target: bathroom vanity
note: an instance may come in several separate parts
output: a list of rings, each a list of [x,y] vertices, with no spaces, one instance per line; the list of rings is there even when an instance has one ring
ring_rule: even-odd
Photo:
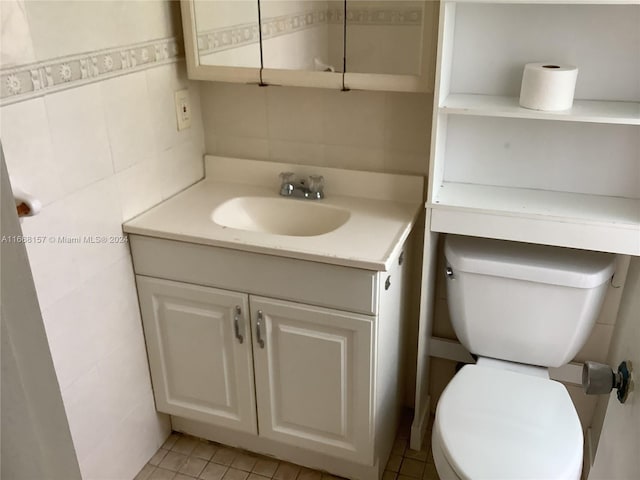
[[[422,200],[423,178],[417,177],[359,172],[214,157],[206,157],[206,179],[123,225],[129,234],[157,410],[171,415],[173,429],[354,479],[381,478],[397,427],[402,394],[404,332],[407,322],[407,276],[411,270],[409,240]],[[326,179],[326,198],[318,201],[279,197],[278,173],[287,169],[299,175],[320,174]]]

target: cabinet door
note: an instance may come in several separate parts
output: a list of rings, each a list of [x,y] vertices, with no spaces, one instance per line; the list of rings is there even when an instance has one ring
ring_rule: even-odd
[[[252,347],[248,311],[248,296],[244,294],[141,276],[136,276],[157,411],[257,434],[252,362]]]
[[[254,334],[254,362],[260,436],[365,464],[373,464],[372,361],[373,317],[251,296],[250,301]]]

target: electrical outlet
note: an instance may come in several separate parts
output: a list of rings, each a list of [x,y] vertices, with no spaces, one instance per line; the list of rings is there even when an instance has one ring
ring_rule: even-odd
[[[190,128],[191,124],[191,119],[192,111],[188,88],[183,90],[177,91],[175,93],[175,101],[177,120],[178,131]]]

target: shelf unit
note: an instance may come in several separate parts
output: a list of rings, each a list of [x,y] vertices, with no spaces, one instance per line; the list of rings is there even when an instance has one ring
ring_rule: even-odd
[[[430,231],[500,238],[627,254],[640,255],[640,28],[640,1],[593,2],[589,1],[465,1],[446,1],[441,5],[430,177],[428,200]],[[546,61],[578,65],[579,71],[574,108],[560,112],[543,112],[520,107],[518,100],[521,77],[525,62]]]
[[[621,254],[640,255],[640,28],[640,0],[597,1],[545,0],[479,0],[441,1],[440,11],[429,183],[423,265],[414,420],[411,429],[411,448],[420,449],[428,423],[431,400],[429,396],[430,342],[434,307],[439,233],[449,233],[611,252]],[[518,100],[524,64],[541,61],[577,65],[579,71],[573,108],[563,112],[544,112],[520,108]]]

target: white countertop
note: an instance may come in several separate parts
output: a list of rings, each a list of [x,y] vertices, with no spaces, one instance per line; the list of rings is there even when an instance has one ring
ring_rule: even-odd
[[[321,200],[286,199],[292,202],[318,202],[325,205],[348,209],[351,215],[343,225],[331,232],[315,236],[289,236],[243,230],[220,226],[212,220],[212,214],[216,207],[235,197],[268,197],[279,198],[277,172],[287,170],[297,172],[311,167],[207,156],[207,178],[124,224],[123,230],[128,233],[320,262],[379,271],[386,270],[410,233],[422,205],[423,177],[379,174],[312,167],[311,171],[325,176],[327,184],[326,197]],[[353,188],[355,194],[362,193],[383,198],[365,198],[341,194],[337,185],[359,185]],[[272,180],[268,186],[264,186],[264,178],[260,178],[260,170]],[[263,183],[257,186],[251,177]],[[401,200],[393,199],[395,191]],[[334,179],[341,178],[330,188]],[[242,178],[235,177],[241,172]]]

